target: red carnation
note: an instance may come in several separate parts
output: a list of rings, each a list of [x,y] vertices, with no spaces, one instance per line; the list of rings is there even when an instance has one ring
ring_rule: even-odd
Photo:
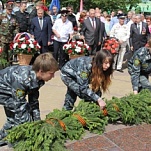
[[[89,47],[88,50],[89,51],[92,49]]]
[[[72,28],[75,30],[73,31],[78,31],[78,28],[76,27]]]
[[[81,23],[85,22],[84,21],[84,19],[80,18],[78,21]]]
[[[30,44],[30,43],[27,39],[26,44]]]
[[[34,41],[33,44],[36,45],[37,45],[37,41]]]
[[[36,49],[40,49],[42,47],[37,45],[36,48]]]
[[[41,6],[41,7],[44,11],[48,11],[48,8],[45,6]]]
[[[28,48],[28,52],[31,52],[31,48]]]
[[[10,44],[10,49],[12,50],[13,49],[13,45],[15,44],[11,43]]]
[[[21,48],[21,44],[20,45],[19,43],[18,48]]]
[[[70,50],[69,48],[68,53],[71,54],[72,52],[71,48]]]
[[[87,48],[85,44],[84,47],[85,48]]]
[[[84,53],[84,51],[85,50],[81,49],[81,53]]]
[[[75,48],[75,46],[73,45],[70,47]]]

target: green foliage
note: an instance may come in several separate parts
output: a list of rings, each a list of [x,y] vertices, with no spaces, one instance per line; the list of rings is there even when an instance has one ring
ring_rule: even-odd
[[[101,134],[104,132],[105,128],[105,127],[107,124],[107,119],[102,113],[100,110],[100,108],[97,104],[88,102],[80,101],[79,105],[75,108],[74,113],[75,114],[77,114],[81,116],[86,122],[86,127],[89,131],[94,133]]]
[[[120,98],[113,97],[112,100],[106,101],[107,103],[107,107],[109,122],[115,122],[120,121],[124,124],[140,124],[144,122],[147,123],[151,123],[151,94],[149,90],[143,90],[137,95],[131,94],[127,96],[123,97],[119,99]]]
[[[89,10],[89,8],[94,8],[98,7],[102,9],[104,11],[109,11],[121,9],[125,11],[125,12],[129,10],[130,8],[138,6],[136,5],[142,1],[140,0],[124,0],[126,1],[120,0],[84,0],[84,9]],[[63,0],[65,1],[61,1],[61,5],[64,7],[70,5],[72,5],[73,6],[75,11],[79,11],[80,0],[77,3],[77,0]]]
[[[139,94],[135,95],[134,94],[130,94],[121,98],[114,97],[110,100],[106,100],[107,105],[106,106],[106,113],[105,110],[100,110],[100,107],[95,103],[81,101],[78,105],[73,111],[69,111],[54,109],[53,112],[49,113],[44,121],[43,120],[34,122],[28,122],[13,128],[9,131],[7,137],[4,139],[12,144],[15,150],[16,151],[26,150],[27,151],[66,151],[64,144],[67,139],[76,140],[80,139],[85,131],[86,129],[94,133],[101,134],[105,131],[105,126],[109,123],[115,123],[120,121],[124,124],[140,124],[144,122],[147,123],[151,123],[151,92],[148,90],[142,90]]]

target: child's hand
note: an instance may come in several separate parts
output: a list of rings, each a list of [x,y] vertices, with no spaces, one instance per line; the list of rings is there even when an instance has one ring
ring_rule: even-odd
[[[103,108],[107,105],[106,104],[100,97],[98,100],[98,103],[100,107],[100,109],[105,109]]]

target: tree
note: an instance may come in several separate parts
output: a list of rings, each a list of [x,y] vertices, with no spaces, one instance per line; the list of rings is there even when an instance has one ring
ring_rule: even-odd
[[[84,9],[88,10],[89,8],[93,8],[98,7],[100,8],[104,11],[109,11],[121,9],[124,11],[126,11],[130,10],[130,8],[138,6],[136,5],[142,1],[140,0],[83,0],[84,2]],[[61,5],[65,7],[66,6],[70,4],[71,5],[73,5],[74,9],[74,10],[78,11],[80,2],[80,0],[77,3],[77,0],[62,0],[61,3]]]

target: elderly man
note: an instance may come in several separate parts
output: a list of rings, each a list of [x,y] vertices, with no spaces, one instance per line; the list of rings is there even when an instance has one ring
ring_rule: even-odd
[[[91,50],[90,55],[95,55],[96,51],[100,50],[99,49],[100,44],[101,46],[102,38],[101,23],[100,19],[95,17],[95,11],[94,9],[90,9],[89,12],[89,16],[88,18],[84,20],[81,30],[81,36],[82,34],[85,38],[85,42],[90,46]]]
[[[12,13],[13,5],[11,4],[7,4],[6,7],[6,12],[0,15],[0,45],[5,53],[5,56],[8,61],[9,61],[10,58],[9,57],[8,50],[10,49],[9,46],[11,42],[12,42],[15,35],[16,34],[19,32],[18,25],[17,20],[16,22],[16,18]]]
[[[64,44],[67,43],[69,38],[72,38],[73,32],[73,27],[72,22],[71,22],[67,19],[68,15],[68,13],[69,11],[64,9],[60,12],[61,14],[61,18],[57,19],[54,24],[52,28],[52,29],[54,33],[54,44],[53,42],[54,50],[54,55],[53,53],[54,58],[58,61],[59,58],[59,68],[61,69],[62,67],[69,59],[68,55],[64,52],[63,47]]]
[[[113,58],[115,59],[113,67],[114,69],[120,72],[123,72],[122,67],[122,66],[124,55],[126,51],[126,49],[127,41],[129,37],[128,26],[124,24],[125,18],[126,17],[122,14],[120,14],[119,16],[118,14],[119,23],[116,23],[111,30],[110,35],[110,37],[114,37],[114,38],[118,39],[118,40],[120,44],[119,52],[118,55],[117,55]]]
[[[130,42],[131,50],[134,51],[135,51],[140,48],[145,46],[150,36],[149,29],[147,23],[141,21],[141,16],[142,15],[138,14],[136,16],[136,23],[134,23],[131,25],[130,32]]]

